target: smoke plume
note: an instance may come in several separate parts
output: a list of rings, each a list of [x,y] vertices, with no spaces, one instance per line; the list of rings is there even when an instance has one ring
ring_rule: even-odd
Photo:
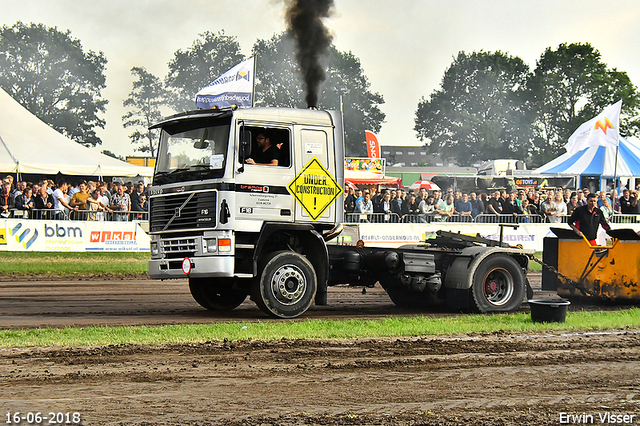
[[[331,16],[334,0],[284,0],[288,7],[285,15],[287,22],[288,30],[295,40],[297,49],[296,55],[306,89],[306,102],[309,107],[316,107],[318,103],[319,85],[325,80],[326,76],[325,70],[321,63],[321,59],[328,55],[332,39],[328,29],[323,24],[322,19]]]

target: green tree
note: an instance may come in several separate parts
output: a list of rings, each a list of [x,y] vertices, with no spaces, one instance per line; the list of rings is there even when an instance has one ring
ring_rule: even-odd
[[[103,154],[113,158],[118,159],[122,161],[126,161],[126,159],[124,157],[116,155],[116,154],[109,150],[103,150],[102,153]]]
[[[530,112],[526,86],[530,73],[529,69],[522,59],[499,52],[476,52],[469,54],[460,52],[452,64],[445,72],[440,89],[431,94],[428,100],[423,97],[418,105],[414,129],[427,148],[428,152],[440,154],[444,158],[455,158],[460,165],[471,165],[480,161],[499,158],[509,158],[526,159],[531,148],[533,139],[531,129],[532,116]]]
[[[537,116],[535,128],[537,138],[536,163],[541,164],[550,160],[565,152],[564,146],[573,132],[583,123],[598,114],[606,107],[622,99],[623,103],[621,129],[622,135],[638,135],[640,131],[640,123],[638,119],[639,100],[637,89],[631,82],[627,74],[615,69],[610,69],[602,62],[600,52],[588,43],[562,44],[556,49],[547,48],[537,62],[534,74],[529,83],[533,97]]]
[[[385,117],[378,106],[384,103],[382,95],[370,92],[370,84],[361,66],[359,59],[351,52],[340,52],[331,45],[329,55],[326,59],[327,78],[320,87],[318,108],[340,110],[340,94],[343,98],[343,104],[345,131],[345,155],[350,156],[361,156],[366,155],[365,130],[376,132],[380,130]],[[273,36],[270,40],[257,40],[252,51],[257,60],[256,106],[264,106],[306,108],[304,87],[294,52],[294,40],[285,33]]]
[[[107,101],[101,98],[101,91],[105,86],[106,79],[104,73],[107,60],[102,52],[84,51],[79,40],[72,38],[69,30],[62,32],[55,27],[49,28],[41,24],[24,25],[21,21],[10,27],[4,25],[0,30],[0,86],[17,101],[36,116],[70,138],[84,145],[95,146],[102,143],[95,132],[95,128],[104,128],[105,122],[98,113],[104,113]]]
[[[122,104],[126,107],[133,107],[122,118],[124,128],[133,127],[134,131],[129,136],[133,145],[138,145],[137,150],[141,152],[146,152],[155,157],[158,140],[158,131],[148,129],[152,124],[158,121],[162,118],[161,107],[166,102],[165,97],[165,91],[161,80],[147,71],[144,67],[133,67],[131,70],[132,75],[138,78],[133,83],[133,88],[128,97]]]
[[[195,94],[225,72],[245,59],[240,50],[240,46],[235,37],[225,35],[222,30],[216,34],[208,32],[199,35],[190,48],[186,50],[180,49],[174,53],[174,57],[169,63],[169,72],[165,79],[165,87],[170,93],[168,97],[168,104],[177,112],[195,109]]]

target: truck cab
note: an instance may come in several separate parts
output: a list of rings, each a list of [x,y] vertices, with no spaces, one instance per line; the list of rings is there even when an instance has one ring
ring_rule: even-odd
[[[188,278],[193,298],[207,309],[234,309],[250,295],[262,310],[273,316],[285,318],[294,317],[305,311],[313,301],[326,304],[326,285],[329,263],[325,240],[335,226],[342,222],[343,151],[341,122],[336,112],[282,108],[230,108],[219,110],[201,110],[175,115],[152,126],[161,130],[153,184],[150,190],[150,209],[151,259],[149,263],[150,277],[156,279]],[[257,138],[266,136],[277,151],[278,165],[250,164],[262,148]]]

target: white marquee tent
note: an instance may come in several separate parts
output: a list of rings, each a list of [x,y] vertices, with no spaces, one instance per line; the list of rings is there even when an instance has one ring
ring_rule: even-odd
[[[150,177],[153,173],[153,168],[133,165],[113,158],[81,145],[62,135],[31,113],[0,88],[0,172],[9,173],[23,173],[55,175],[60,172],[65,175],[92,176],[107,176],[130,177],[141,176]]]
[[[640,141],[619,137],[619,148],[616,152],[616,146],[594,146],[586,148],[574,154],[566,153],[535,170],[541,174],[568,175],[572,176],[587,175],[613,177],[614,173],[618,177],[631,177],[640,176]]]

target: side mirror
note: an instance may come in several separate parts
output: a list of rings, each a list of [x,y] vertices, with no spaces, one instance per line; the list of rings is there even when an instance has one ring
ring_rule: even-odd
[[[244,163],[244,159],[250,156],[251,152],[251,142],[252,138],[250,130],[242,130],[240,140],[240,157]]]
[[[239,157],[239,161],[241,165],[237,172],[244,173],[244,167],[245,159],[249,157],[251,153],[251,133],[249,130],[245,130],[244,125],[241,125],[240,132],[239,151],[238,155]]]

